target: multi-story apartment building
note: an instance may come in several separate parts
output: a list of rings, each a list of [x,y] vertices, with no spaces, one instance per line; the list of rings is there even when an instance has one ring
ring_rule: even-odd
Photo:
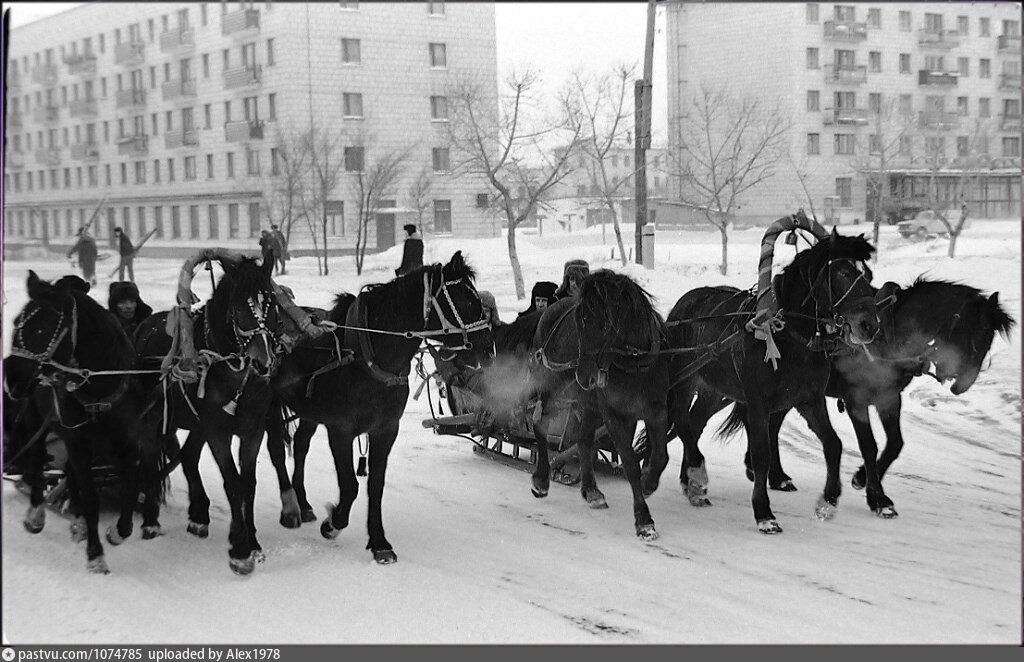
[[[938,203],[958,208],[962,181],[967,181],[965,196],[975,217],[1018,217],[1020,210],[1021,160],[1021,3],[751,3],[668,3],[667,7],[667,50],[669,142],[674,159],[682,159],[679,137],[687,104],[702,89],[721,90],[735,100],[747,97],[778,108],[790,127],[783,147],[790,155],[777,161],[775,176],[745,193],[735,216],[739,222],[764,222],[812,201],[818,213],[840,223],[871,220],[878,180],[889,201],[924,195],[935,177]],[[678,196],[683,182],[674,176],[669,183]]]
[[[354,247],[359,207],[358,172],[370,173],[385,155],[408,152],[395,179],[380,194],[368,226],[370,251],[395,245],[403,223],[422,218],[427,232],[471,237],[493,235],[495,226],[480,204],[487,183],[475,176],[453,176],[449,163],[446,90],[465,76],[489,82],[497,98],[494,6],[489,4],[430,2],[390,3],[98,3],[89,3],[11,31],[8,64],[4,183],[4,238],[8,243],[27,241],[69,244],[77,228],[100,207],[94,234],[112,242],[112,228],[122,226],[136,239],[156,228],[149,246],[167,248],[218,245],[253,248],[261,229],[281,220],[289,149],[312,126],[332,136],[317,147],[322,161],[343,168],[326,200],[328,247],[343,250]],[[324,231],[310,203],[310,223],[296,199],[291,234],[292,248],[312,247],[313,226],[320,241]],[[410,200],[413,181],[428,181],[426,203]]]
[[[570,158],[571,169],[565,178],[553,189],[551,197],[560,198],[574,197],[578,198],[599,197],[604,195],[604,187],[601,181],[601,165],[599,161],[579,151],[575,156]],[[627,197],[632,199],[635,194],[635,176],[636,172],[635,151],[632,145],[612,146],[604,158],[604,166],[608,179],[609,190],[613,190],[616,197]],[[667,178],[662,170],[663,160],[667,157],[665,148],[652,147],[646,151],[647,173],[647,188],[649,196],[664,196],[667,191]]]

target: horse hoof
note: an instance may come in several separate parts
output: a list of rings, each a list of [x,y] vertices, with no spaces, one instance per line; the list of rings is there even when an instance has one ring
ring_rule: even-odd
[[[264,563],[266,560],[266,556],[265,552],[261,549],[257,549],[252,552],[251,557],[256,563]]]
[[[255,563],[252,554],[250,556],[244,559],[237,559],[231,558],[229,561],[229,566],[234,573],[241,576],[246,576],[252,573],[255,567]]]
[[[771,487],[772,490],[784,492],[792,492],[797,491],[795,484],[789,479],[785,479],[776,485]]]
[[[837,513],[837,504],[830,503],[822,497],[819,497],[817,505],[815,509],[815,513],[818,519],[822,521],[828,521],[833,519]]]
[[[333,540],[337,538],[340,533],[340,529],[335,529],[332,525],[329,518],[321,523],[320,532],[323,537],[328,540]]]
[[[585,500],[591,509],[606,509],[609,507],[605,497],[601,492],[595,490],[595,491],[583,494]]]
[[[301,510],[300,517],[302,523],[308,523],[316,521],[317,517],[314,511],[310,508],[305,508]]]
[[[373,557],[375,562],[381,565],[387,565],[397,562],[397,555],[393,550],[389,549],[383,550],[372,550]]]
[[[77,518],[71,523],[69,528],[72,542],[75,543],[80,543],[85,541],[87,537],[87,527],[84,518]]]
[[[707,497],[700,495],[694,495],[690,496],[688,495],[689,502],[691,506],[696,507],[708,507],[712,505],[712,503]]]
[[[106,530],[105,536],[109,543],[115,546],[122,544],[126,540],[128,536],[121,536],[117,530],[116,526],[112,525]]]
[[[859,470],[851,477],[851,486],[856,490],[861,490],[865,488],[866,484],[865,476],[863,470]]]
[[[646,542],[651,542],[657,540],[659,536],[653,524],[648,524],[646,525],[638,526],[636,530],[636,535]]]
[[[45,525],[45,505],[41,505],[29,508],[23,521],[24,526],[27,531],[32,534],[37,534],[41,532]]]
[[[189,521],[187,528],[187,532],[199,538],[207,538],[209,534],[209,524],[203,524]]]
[[[882,507],[873,509],[876,515],[881,518],[886,519],[893,519],[899,516],[897,512],[892,505]]]
[[[757,523],[758,530],[763,534],[770,535],[779,534],[783,531],[781,527],[775,519],[760,520]]]
[[[110,573],[109,567],[106,564],[104,556],[102,555],[90,560],[87,563],[87,569],[89,573],[96,574],[101,574],[105,575]]]
[[[302,520],[300,515],[292,514],[282,514],[279,521],[284,528],[293,529],[299,528],[301,526]]]
[[[158,524],[156,525],[144,525],[142,528],[142,540],[151,540],[163,535],[162,527]]]

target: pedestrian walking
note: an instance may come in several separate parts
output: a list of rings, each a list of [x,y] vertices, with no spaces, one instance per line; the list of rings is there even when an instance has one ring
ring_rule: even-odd
[[[95,275],[95,270],[98,254],[97,246],[95,241],[84,227],[80,227],[77,232],[78,239],[74,245],[67,254],[68,258],[71,258],[72,254],[77,254],[77,259],[78,265],[82,271],[84,280],[95,286],[97,282]]]

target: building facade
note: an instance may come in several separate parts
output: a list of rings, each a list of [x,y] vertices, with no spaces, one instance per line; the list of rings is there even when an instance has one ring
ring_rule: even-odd
[[[789,127],[774,176],[744,194],[734,218],[741,223],[762,223],[810,203],[829,221],[846,223],[871,221],[879,188],[884,192],[883,209],[931,195],[936,204],[958,207],[962,192],[974,217],[1017,217],[1020,212],[1021,158],[1021,3],[710,3],[669,3],[666,9],[669,141],[673,159],[685,159],[680,146],[686,107],[702,89],[720,90],[733,99],[752,98],[779,109]],[[682,197],[683,179],[671,177],[675,197]]]
[[[397,243],[403,223],[422,221],[425,232],[473,237],[496,235],[493,219],[478,205],[487,183],[477,176],[452,176],[447,144],[447,88],[466,76],[497,83],[494,6],[481,3],[95,3],[84,5],[11,31],[7,71],[4,188],[4,242],[72,243],[74,232],[100,209],[92,231],[102,241],[112,241],[112,228],[120,225],[136,240],[153,232],[148,247],[169,249],[216,245],[253,248],[259,233],[273,222],[287,225],[288,154],[300,135],[314,127],[331,138],[318,145],[321,162],[341,170],[321,212],[316,214],[310,179],[305,177],[307,205],[293,199],[290,234],[293,249],[310,248],[326,234],[330,250],[353,249],[359,218],[359,172],[369,175],[382,160],[400,153],[398,173],[375,197],[368,251],[381,250]]]

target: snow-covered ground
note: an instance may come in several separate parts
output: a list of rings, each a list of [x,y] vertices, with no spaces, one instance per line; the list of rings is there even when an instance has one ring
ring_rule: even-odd
[[[173,476],[173,493],[161,519],[167,535],[149,542],[136,535],[121,547],[106,546],[111,576],[87,575],[83,547],[69,542],[67,523],[50,513],[46,530],[32,537],[20,525],[28,500],[5,481],[2,494],[3,636],[9,642],[275,643],[708,643],[739,642],[1020,643],[1021,637],[1021,349],[1019,329],[1008,342],[996,337],[989,367],[969,392],[957,398],[931,379],[918,379],[906,391],[903,424],[907,446],[885,482],[901,516],[891,521],[877,519],[848,481],[860,461],[851,425],[831,404],[834,424],[844,441],[844,493],[836,520],[819,523],[812,512],[825,477],[819,444],[796,415],[782,429],[784,462],[800,491],[770,494],[784,534],[769,538],[756,533],[750,506],[750,485],[742,471],[743,440],[720,444],[709,431],[703,442],[711,476],[712,508],[692,509],[678,487],[680,443],[670,445],[671,460],[660,490],[648,501],[661,538],[649,545],[634,537],[628,484],[620,478],[598,476],[611,509],[591,512],[575,489],[556,485],[546,500],[530,495],[529,475],[480,457],[464,439],[436,436],[419,424],[430,413],[425,397],[409,403],[390,463],[383,510],[387,533],[400,558],[397,565],[378,567],[365,549],[365,489],[353,509],[353,525],[334,541],[323,540],[316,524],[288,531],[277,524],[280,502],[268,455],[261,454],[256,516],[267,559],[248,579],[232,575],[227,564],[228,512],[216,466],[206,452],[201,467],[213,501],[211,537],[200,541],[185,532],[187,496],[180,469]],[[959,242],[957,259],[946,259],[946,240],[910,243],[884,227],[875,281],[908,282],[923,273],[997,291],[1014,318],[1021,319],[1020,221],[977,222]],[[655,295],[664,313],[683,292],[700,285],[725,283],[746,287],[756,282],[758,229],[732,233],[729,276],[720,276],[717,232],[657,233],[656,269],[625,268]],[[606,244],[598,229],[573,235],[518,236],[527,289],[538,279],[559,281],[564,260],[579,257],[612,269],[610,228]],[[327,306],[336,291],[388,278],[399,261],[400,247],[368,259],[369,271],[356,278],[352,259],[333,258],[330,278],[317,277],[313,258],[295,260],[280,281],[294,289],[301,304]],[[479,287],[495,294],[503,320],[527,306],[516,300],[503,240],[428,240],[426,260],[444,260],[460,247],[479,272]],[[47,279],[68,272],[66,261],[4,263],[4,354],[13,317],[25,303],[24,279],[30,267]],[[171,306],[179,262],[140,258],[135,269],[145,300],[158,310]],[[314,440],[306,478],[311,500],[317,505],[337,499],[336,480],[322,429]],[[196,293],[206,297],[210,281],[200,272]],[[106,281],[95,292],[105,304]],[[793,252],[780,242],[779,257]]]

